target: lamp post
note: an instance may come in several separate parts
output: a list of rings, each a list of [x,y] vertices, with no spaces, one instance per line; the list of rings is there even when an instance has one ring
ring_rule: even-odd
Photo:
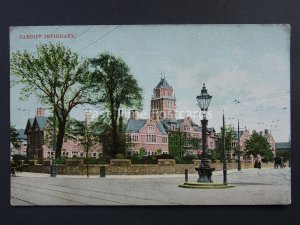
[[[227,185],[227,162],[226,145],[226,134],[225,125],[225,121],[224,110],[223,113],[223,130],[222,128],[223,136],[223,184],[226,185]]]
[[[241,171],[241,167],[240,154],[240,134],[239,123],[239,119],[238,121],[238,171]]]
[[[212,169],[209,162],[207,148],[207,126],[208,120],[206,119],[206,115],[212,96],[207,93],[207,89],[206,88],[204,83],[200,95],[196,97],[199,106],[201,111],[202,111],[203,119],[201,120],[202,128],[202,158],[199,166],[200,167],[195,169],[198,171],[199,177],[197,181],[197,182],[206,183],[211,183],[213,182],[211,178],[212,174]]]

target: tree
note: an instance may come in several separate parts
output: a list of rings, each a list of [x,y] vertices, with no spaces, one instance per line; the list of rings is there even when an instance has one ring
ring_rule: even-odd
[[[273,160],[273,156],[272,152],[271,147],[266,138],[260,134],[256,132],[253,132],[253,133],[250,138],[251,139],[246,140],[245,145],[245,152],[246,156],[248,156],[253,155],[255,158],[259,155],[264,158],[265,161],[271,161]]]
[[[18,139],[18,133],[15,127],[15,125],[11,124],[10,125],[10,141],[14,149],[15,147],[16,149],[20,148],[20,145]]]
[[[86,154],[87,168],[87,177],[89,177],[89,150],[100,142],[99,136],[100,136],[99,124],[97,123],[86,124],[86,122],[76,121],[78,120],[72,119],[68,121],[67,132],[69,138],[76,140],[82,145]]]
[[[186,132],[180,129],[176,131],[170,130],[168,130],[168,148],[171,156],[179,158],[181,158],[185,155],[188,154],[188,150],[198,150],[201,145],[202,140],[201,139],[201,138],[192,137]]]
[[[32,53],[25,51],[21,52],[19,51],[12,53],[11,60],[11,66],[10,68],[12,77],[11,82],[12,87],[13,86],[21,83],[20,100],[25,100],[33,94],[39,98],[42,104],[52,107],[58,122],[58,131],[56,139],[56,155],[57,159],[61,156],[61,152],[67,119],[72,109],[79,105],[92,103],[91,93],[89,90],[88,82],[90,75],[88,68],[88,61],[79,62],[78,55],[62,45],[50,43],[48,44],[41,44],[37,46],[36,52]]]
[[[229,151],[230,152],[236,149],[233,149],[232,144],[235,140],[236,136],[236,134],[232,126],[226,127],[225,125],[225,151],[227,155]],[[224,150],[224,132],[222,127],[221,129],[222,132],[221,132],[217,134],[217,150],[216,148],[217,153],[216,156],[221,156],[222,159],[224,154],[223,152]]]
[[[276,156],[283,157],[283,162],[288,162],[286,161],[290,160],[290,154],[289,150],[277,150],[276,152]]]
[[[94,93],[98,93],[98,101],[104,105],[107,110],[109,115],[110,121],[112,140],[112,149],[111,153],[112,157],[119,153],[123,153],[124,149],[120,149],[120,135],[118,117],[119,119],[119,111],[122,106],[127,107],[133,107],[137,109],[141,109],[142,105],[142,89],[138,85],[137,81],[130,72],[129,68],[126,64],[121,58],[117,58],[109,53],[103,53],[97,57],[90,60],[92,69],[92,76],[93,78],[92,83],[94,86]]]

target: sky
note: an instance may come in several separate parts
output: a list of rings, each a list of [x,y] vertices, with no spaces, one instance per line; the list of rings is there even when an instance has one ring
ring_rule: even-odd
[[[236,128],[239,120],[241,129],[261,131],[265,129],[269,129],[277,142],[289,141],[290,137],[290,26],[286,25],[131,25],[126,26],[122,25],[92,26],[50,26],[10,27],[10,52],[26,50],[32,52],[36,52],[36,45],[41,43],[60,42],[78,54],[82,60],[96,56],[104,52],[109,52],[123,59],[143,90],[143,114],[145,118],[149,117],[151,96],[154,88],[163,75],[173,88],[176,98],[178,118],[182,118],[186,115],[190,115],[195,123],[200,123],[199,108],[195,97],[200,94],[203,82],[212,98],[208,111],[208,127],[214,127],[218,132],[222,124],[222,115],[224,111],[225,123]],[[20,85],[11,88],[10,99],[11,121],[18,128],[25,128],[28,117],[34,117],[36,108],[44,106],[33,96],[22,102],[18,100]],[[71,112],[71,116],[84,121],[84,112],[88,109],[92,111],[94,116],[100,113],[99,108],[86,105],[76,108]],[[64,36],[66,38],[55,38],[55,34]],[[47,110],[46,115],[50,114]]]

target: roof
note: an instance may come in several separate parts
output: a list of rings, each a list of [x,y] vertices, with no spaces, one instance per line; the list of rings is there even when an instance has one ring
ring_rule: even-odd
[[[35,118],[41,131],[43,131],[46,126],[48,118],[43,116],[36,116]]]
[[[163,79],[162,77],[160,81],[157,85],[156,88],[165,87],[163,88],[167,87],[165,88],[170,88],[171,87],[166,80],[165,77]]]
[[[166,131],[163,126],[162,123],[158,122],[157,124],[156,122],[156,127],[159,129],[162,134],[166,135],[167,134]]]
[[[31,127],[33,125],[34,119],[35,118],[31,118],[27,119],[29,120]]]
[[[278,142],[280,143],[276,143],[275,146],[277,150],[282,149],[290,149],[291,147],[290,142]]]
[[[175,124],[177,129],[178,128],[181,127],[183,122],[184,122],[184,119],[177,119],[179,120],[173,119],[163,119],[162,121],[161,119],[161,123],[165,129],[171,128],[171,124]],[[202,132],[202,127],[198,125],[191,120],[191,125],[195,130],[197,132]],[[215,132],[215,129],[212,127],[210,127],[206,129],[208,130],[206,131],[211,132]]]
[[[238,131],[235,131],[235,139],[238,140],[238,134],[240,138],[243,134],[243,132],[241,129],[238,133]]]
[[[27,139],[27,137],[24,132],[25,132],[25,129],[17,129],[17,131],[18,137],[16,138],[21,139]]]
[[[127,122],[126,129],[126,133],[138,133],[141,128],[145,125],[146,121],[145,119],[129,119]]]

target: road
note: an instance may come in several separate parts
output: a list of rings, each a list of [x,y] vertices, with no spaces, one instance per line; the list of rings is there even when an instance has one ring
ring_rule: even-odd
[[[11,177],[11,206],[18,206],[57,205],[141,205],[259,205],[282,204],[290,204],[291,200],[291,193],[290,168],[282,169],[246,169],[241,171],[233,170],[228,171],[228,183],[235,185],[235,188],[223,189],[189,189],[177,187],[184,182],[184,175],[147,175],[141,176],[129,175],[112,175],[101,178],[98,176],[91,176],[88,178],[84,176],[69,176],[59,175],[55,178],[49,176],[49,174],[17,173],[17,177]],[[222,183],[223,179],[222,171],[217,171],[213,173],[213,179],[215,183]],[[189,181],[196,181],[198,176],[197,174],[189,175]]]

